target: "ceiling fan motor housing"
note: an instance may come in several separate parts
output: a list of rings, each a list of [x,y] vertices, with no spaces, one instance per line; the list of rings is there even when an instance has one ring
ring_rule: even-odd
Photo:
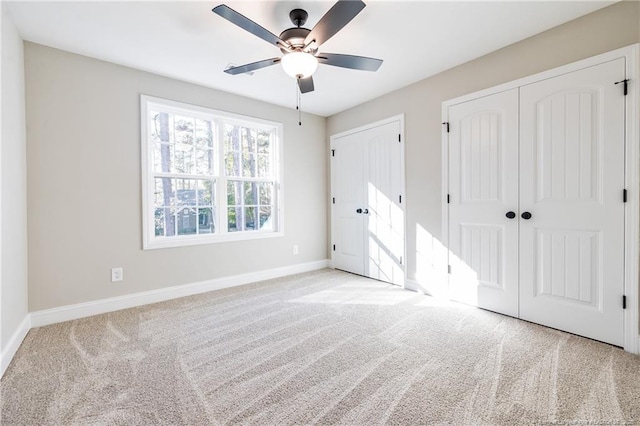
[[[279,37],[283,40],[287,42],[297,50],[298,49],[302,50],[305,46],[304,42],[307,36],[311,32],[308,28],[294,27],[285,30],[281,33]],[[314,54],[317,49],[307,49],[306,52]],[[284,53],[289,53],[283,48],[279,49]]]

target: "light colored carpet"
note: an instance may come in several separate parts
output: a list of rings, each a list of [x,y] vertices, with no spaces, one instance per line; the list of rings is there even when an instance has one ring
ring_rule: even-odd
[[[640,358],[611,346],[467,306],[445,302],[349,274],[328,269],[73,321],[31,330],[1,382],[1,425],[48,425],[257,424],[261,425],[316,424],[370,425],[375,424],[519,424],[640,424]]]

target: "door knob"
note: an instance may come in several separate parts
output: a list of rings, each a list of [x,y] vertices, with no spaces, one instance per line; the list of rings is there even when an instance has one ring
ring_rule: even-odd
[[[360,214],[364,211],[360,208],[358,208],[356,211],[356,213]]]
[[[508,211],[506,214],[506,217],[510,219],[514,219],[516,217],[516,213],[512,211]]]
[[[365,208],[363,212],[365,214],[369,214],[368,208]]]
[[[526,211],[522,213],[521,216],[523,219],[528,220],[532,217],[532,214],[529,212]]]

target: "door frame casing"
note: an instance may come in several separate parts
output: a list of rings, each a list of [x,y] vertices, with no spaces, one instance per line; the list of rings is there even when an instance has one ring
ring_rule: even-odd
[[[329,250],[331,254],[330,261],[330,267],[335,269],[334,262],[334,252],[331,247],[336,239],[334,221],[334,211],[332,201],[332,193],[335,186],[333,169],[332,171],[333,164],[331,160],[331,150],[335,149],[335,140],[342,137],[368,130],[398,121],[400,125],[400,134],[401,142],[400,147],[401,151],[400,155],[401,163],[401,188],[403,202],[400,204],[403,215],[403,244],[402,263],[401,265],[404,276],[403,283],[403,288],[406,287],[407,278],[406,277],[406,270],[407,258],[406,253],[407,249],[406,234],[406,188],[405,165],[405,133],[404,114],[400,114],[394,116],[351,129],[336,134],[330,135],[330,148],[329,152],[330,160],[330,175],[331,185],[329,197],[329,204],[331,207],[331,238]]]
[[[449,123],[448,111],[449,107],[472,100],[491,95],[576,71],[620,58],[625,58],[626,70],[626,77],[629,81],[625,110],[625,185],[628,195],[625,205],[624,290],[626,297],[626,305],[623,328],[625,351],[640,354],[640,211],[640,43],[637,43],[539,73],[442,102],[442,122]],[[449,192],[448,141],[448,133],[443,125],[442,140],[442,235],[444,247],[449,247],[449,225],[447,196]],[[441,278],[448,283],[448,274]],[[447,266],[443,265],[442,271],[447,271]]]

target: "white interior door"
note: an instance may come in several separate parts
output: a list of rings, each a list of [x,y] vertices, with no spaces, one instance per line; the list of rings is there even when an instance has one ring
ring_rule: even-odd
[[[332,211],[333,267],[361,275],[365,275],[365,239],[364,235],[365,217],[362,212],[365,207],[365,168],[362,133],[355,133],[335,139],[332,148],[332,188],[333,206]]]
[[[450,107],[448,112],[450,125],[449,142],[449,263],[451,267],[449,285],[450,298],[508,315],[518,316],[518,181],[518,89],[508,91],[470,101]]]
[[[530,219],[520,219],[520,316],[524,319],[617,345],[623,345],[623,312],[622,307],[624,259],[624,210],[622,194],[624,186],[624,96],[615,82],[625,78],[625,64],[623,58],[525,86],[520,88],[520,151],[520,206],[522,214],[531,213]]]
[[[404,251],[404,212],[401,205],[401,198],[403,193],[402,162],[402,154],[401,143],[398,137],[400,133],[400,121],[396,121],[362,132],[364,148],[366,155],[366,195],[367,199],[366,232],[366,246],[367,256],[366,275],[372,278],[400,285],[404,283],[403,255]]]
[[[332,208],[333,267],[383,281],[402,285],[404,281],[404,211],[402,207],[403,187],[403,151],[399,139],[401,123],[397,120],[370,127],[360,131],[332,138]]]

